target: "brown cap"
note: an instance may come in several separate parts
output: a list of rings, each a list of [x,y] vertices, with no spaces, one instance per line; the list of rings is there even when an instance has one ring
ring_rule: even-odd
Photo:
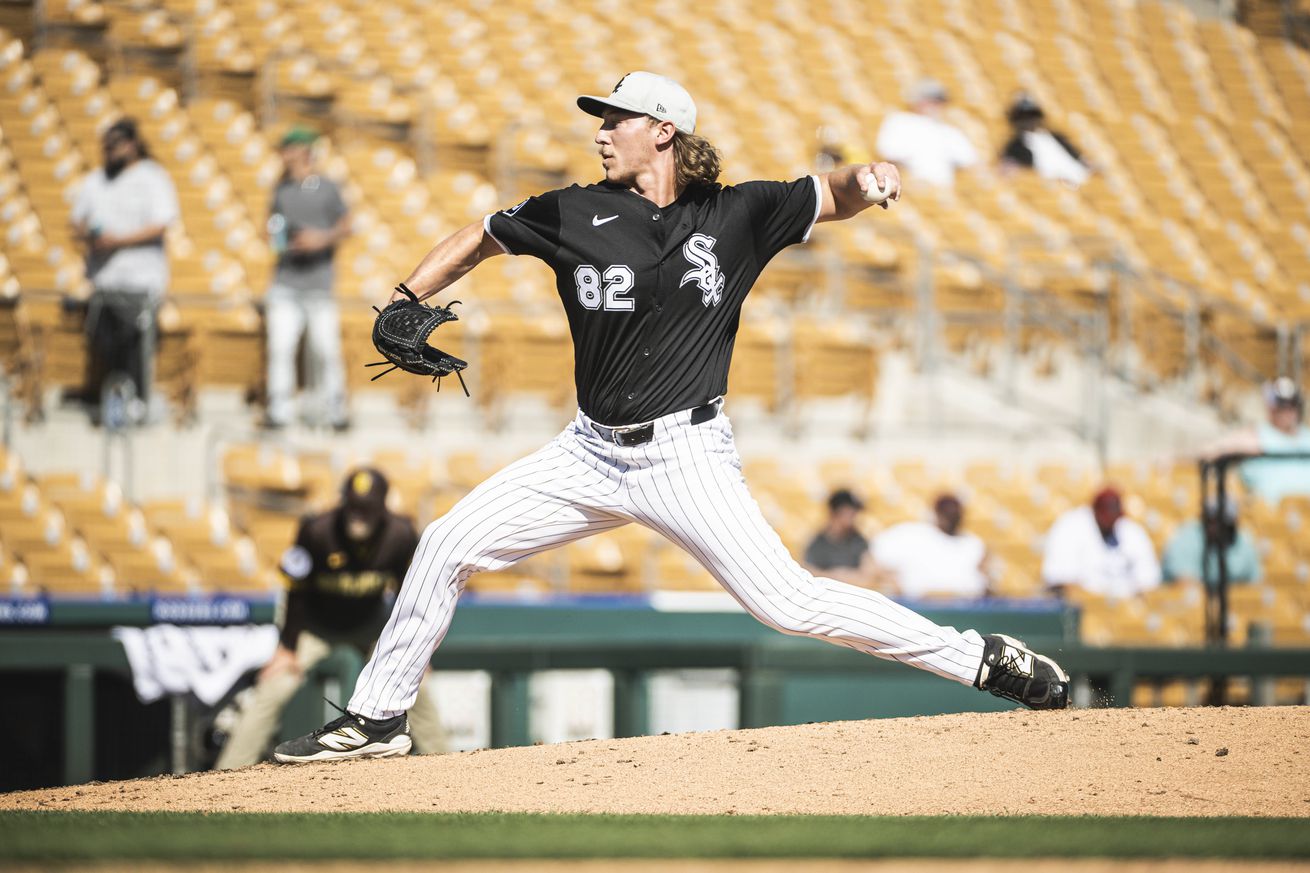
[[[386,500],[389,488],[388,482],[381,472],[375,469],[366,467],[356,469],[347,475],[342,487],[342,504],[345,511],[350,515],[364,519],[375,525],[386,514]]]

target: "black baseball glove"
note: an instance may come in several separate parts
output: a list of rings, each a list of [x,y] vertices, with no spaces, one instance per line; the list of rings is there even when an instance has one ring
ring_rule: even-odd
[[[378,313],[372,335],[373,344],[387,360],[365,365],[369,367],[391,365],[389,369],[373,377],[372,382],[395,369],[430,377],[440,386],[439,379],[453,373],[458,377],[465,392],[469,393],[461,374],[468,363],[427,344],[427,340],[435,329],[446,322],[459,319],[449,308],[458,300],[446,306],[433,306],[422,303],[413,292],[402,283],[395,288],[409,299],[394,300]]]

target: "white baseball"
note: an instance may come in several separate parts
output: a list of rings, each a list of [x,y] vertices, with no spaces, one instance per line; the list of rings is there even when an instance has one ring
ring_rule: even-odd
[[[890,178],[886,180],[886,188],[879,188],[876,178],[871,172],[868,179],[868,186],[862,195],[865,200],[871,203],[881,203],[887,200],[891,195],[893,190],[893,186]]]

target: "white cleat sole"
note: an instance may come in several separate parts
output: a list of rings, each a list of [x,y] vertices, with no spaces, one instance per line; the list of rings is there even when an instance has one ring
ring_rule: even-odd
[[[353,750],[338,751],[325,749],[306,756],[297,756],[274,752],[273,759],[280,763],[303,763],[364,758],[384,758],[408,755],[412,747],[410,736],[402,735],[387,743],[372,743]]]

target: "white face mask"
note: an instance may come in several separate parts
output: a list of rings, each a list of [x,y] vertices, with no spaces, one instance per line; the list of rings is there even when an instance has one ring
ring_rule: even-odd
[[[359,542],[367,540],[372,532],[372,527],[367,521],[360,519],[348,519],[346,523],[346,533],[349,538],[354,541]]]

